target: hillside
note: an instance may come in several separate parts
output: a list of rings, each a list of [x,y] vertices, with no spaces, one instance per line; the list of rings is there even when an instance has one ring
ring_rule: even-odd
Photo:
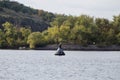
[[[52,13],[46,11],[34,9],[26,6],[17,2],[13,1],[6,0],[2,0],[1,2],[0,0],[0,27],[2,27],[1,23],[2,24],[6,22],[6,21],[10,22],[18,27],[22,26],[23,27],[29,27],[34,31],[42,31],[46,29],[50,26],[50,22],[54,19],[52,18],[55,18],[55,15]]]

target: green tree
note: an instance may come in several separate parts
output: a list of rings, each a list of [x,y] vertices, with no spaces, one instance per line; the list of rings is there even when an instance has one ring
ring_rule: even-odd
[[[119,37],[119,36],[118,34],[116,38],[115,30],[111,28],[110,30],[105,33],[107,33],[106,42],[107,45],[113,45],[117,44],[117,43],[119,40],[119,39],[118,40],[117,42],[117,37],[118,39]]]
[[[14,25],[8,22],[6,22],[3,24],[1,25],[5,28],[4,29],[6,40],[9,46],[14,47],[12,46],[16,45],[17,35],[17,30],[14,26]]]
[[[27,41],[29,34],[30,36],[31,30],[32,29],[26,28],[20,28],[21,35],[19,39],[20,40],[21,38],[22,44],[23,45],[27,45]]]
[[[6,42],[4,34],[4,33],[0,28],[0,47],[2,47],[6,46]]]
[[[53,22],[50,23],[52,27],[55,26],[60,27],[67,18],[67,16],[65,15],[57,15],[56,18],[54,18]]]
[[[68,27],[73,28],[75,26],[76,20],[77,18],[72,16],[68,16],[66,20],[63,22],[63,26],[70,26]]]
[[[112,26],[111,30],[112,28],[112,32],[115,32],[111,35],[113,35],[113,38],[111,38],[115,40],[110,41],[114,44],[119,44],[120,46],[120,14],[116,16],[113,16]]]
[[[91,17],[87,15],[82,15],[78,17],[77,16],[77,20],[75,24],[77,26],[84,25],[82,26],[88,27],[92,25],[93,25],[94,21],[93,17]]]
[[[38,45],[43,44],[44,40],[44,39],[43,35],[39,32],[35,32],[31,33],[28,37],[27,43],[28,43],[30,47],[31,48],[35,48],[37,44]]]
[[[104,32],[108,31],[111,27],[109,20],[104,18],[97,18],[96,17],[95,22],[98,27],[100,31],[100,32]]]
[[[47,38],[49,39],[49,43],[58,43],[59,41],[59,29],[56,25],[55,27],[52,27],[48,28],[47,32],[48,34]]]
[[[120,33],[116,35],[118,44],[120,45]]]
[[[68,43],[70,38],[70,27],[68,26],[61,26],[60,29],[59,36],[60,42],[63,42]]]
[[[82,33],[81,35],[82,32],[81,29],[85,30],[83,28],[85,27],[82,25],[80,26],[76,26],[72,29],[71,33],[72,31],[71,38],[72,42],[76,44],[82,44],[82,39],[83,41],[82,37]]]
[[[111,25],[109,20],[104,18],[96,18],[95,21],[95,23],[98,28],[98,33],[97,31],[98,35],[98,38],[97,36],[98,40],[97,41],[98,45],[103,46],[109,45],[108,44],[108,42],[111,36],[112,31],[113,33]],[[107,32],[110,31],[109,33]]]
[[[112,21],[113,29],[114,29],[116,34],[119,34],[120,30],[120,15],[116,16],[113,16],[113,23]]]

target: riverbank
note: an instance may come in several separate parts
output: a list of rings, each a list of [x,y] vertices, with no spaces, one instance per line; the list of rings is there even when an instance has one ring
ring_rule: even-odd
[[[120,46],[116,45],[106,46],[101,46],[93,45],[83,46],[79,45],[67,44],[63,44],[62,47],[64,50],[71,50],[84,51],[120,51]],[[58,46],[57,44],[51,44],[49,45],[44,46],[40,47],[37,47],[33,49],[32,50],[57,50]],[[1,49],[8,50],[31,50],[29,47],[22,46],[24,47],[15,47],[11,48],[9,47],[5,48],[1,48]]]
[[[99,45],[99,47],[95,45],[82,46],[80,45],[70,45],[66,44],[68,45],[62,45],[62,48],[65,50],[76,50],[89,51],[120,51],[120,46],[115,45],[107,46],[102,47],[104,46],[100,47]],[[35,50],[56,50],[58,45],[56,44],[52,44],[54,45],[48,45],[43,47],[35,48]]]

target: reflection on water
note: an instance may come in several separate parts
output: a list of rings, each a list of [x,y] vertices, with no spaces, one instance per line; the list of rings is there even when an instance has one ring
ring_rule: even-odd
[[[120,78],[119,73],[120,75],[120,52],[100,52],[90,51],[85,52],[79,51],[65,51],[66,55],[67,56],[56,56],[53,54],[57,51],[37,51],[31,50],[27,51],[23,50],[22,51],[16,50],[0,50],[0,80],[119,80]]]

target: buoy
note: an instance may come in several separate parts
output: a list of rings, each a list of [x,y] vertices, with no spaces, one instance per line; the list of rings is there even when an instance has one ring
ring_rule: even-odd
[[[57,52],[54,54],[60,56],[64,56],[65,54],[61,46],[62,46],[61,42],[58,47]]]

